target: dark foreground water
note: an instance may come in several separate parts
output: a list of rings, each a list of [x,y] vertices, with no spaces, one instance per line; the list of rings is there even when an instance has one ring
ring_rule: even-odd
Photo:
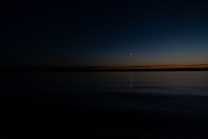
[[[59,137],[76,138],[119,138],[172,139],[208,139],[208,72],[93,72],[68,72],[10,73],[2,73],[0,75],[1,86],[0,91],[0,138],[28,138],[35,137],[42,138]]]

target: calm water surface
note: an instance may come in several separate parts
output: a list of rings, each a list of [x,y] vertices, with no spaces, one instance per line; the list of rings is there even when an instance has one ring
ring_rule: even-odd
[[[3,123],[5,129],[12,131],[11,126],[16,129],[20,127],[24,129],[33,126],[37,130],[44,125],[46,129],[51,128],[56,131],[61,129],[67,133],[71,130],[70,134],[82,133],[86,136],[91,136],[107,138],[109,137],[116,138],[116,137],[133,138],[207,138],[208,120],[208,72],[45,72],[33,73],[30,72],[26,73],[1,73],[1,96],[0,101],[1,107],[4,111],[5,115],[3,115],[4,121],[13,121],[10,119],[17,119],[9,124],[7,122]],[[23,118],[27,110],[37,117],[28,116],[21,120],[13,115],[18,114]],[[51,116],[55,110],[59,114],[58,118]],[[48,115],[51,119],[44,119],[44,115]],[[9,117],[7,111],[12,111]],[[42,124],[46,121],[51,121],[47,124]],[[71,122],[69,117],[74,117]],[[57,119],[61,119],[57,125]],[[37,120],[36,117],[43,120]],[[31,123],[36,123],[35,126]]]
[[[208,96],[208,72],[47,72],[41,72],[39,73],[6,73],[1,73],[1,77],[2,87],[8,91],[25,91],[37,93],[38,92],[52,92],[59,91],[55,93],[78,93],[82,92],[89,93],[98,93],[102,92],[111,93],[115,92],[119,93],[148,93],[161,94],[184,95],[199,95]]]
[[[13,101],[6,104],[15,106],[19,105],[23,105],[31,99],[34,105],[75,105],[85,105],[115,108],[133,108],[135,109],[139,107],[145,109],[149,108],[162,110],[163,108],[168,110],[184,108],[185,105],[192,110],[190,107],[208,106],[206,101],[205,103],[208,93],[208,72],[47,72],[31,73],[9,73],[2,75],[2,94],[10,94],[11,99],[14,95]],[[159,97],[168,97],[159,101],[156,98]],[[70,97],[62,97],[65,95],[70,95]],[[143,99],[142,96],[150,96]],[[36,97],[38,101],[32,100]],[[46,97],[51,95],[55,97]],[[26,105],[33,104],[31,103]]]

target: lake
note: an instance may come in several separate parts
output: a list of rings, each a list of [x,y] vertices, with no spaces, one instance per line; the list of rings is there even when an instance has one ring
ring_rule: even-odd
[[[46,135],[46,137],[53,136],[65,136],[73,138],[83,137],[100,138],[159,138],[194,139],[198,138],[202,139],[208,138],[208,72],[204,71],[199,72],[195,71],[188,72],[184,71],[166,72],[159,72],[35,72],[37,73],[29,72],[16,73],[10,72],[1,72],[1,91],[0,95],[1,113],[1,134],[2,138],[10,138],[14,135],[17,137],[26,137]]]

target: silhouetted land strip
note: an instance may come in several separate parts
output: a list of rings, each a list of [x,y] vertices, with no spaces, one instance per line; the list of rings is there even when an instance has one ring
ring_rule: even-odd
[[[74,68],[76,69],[56,68],[45,68],[47,69],[39,68],[35,69],[27,68],[1,68],[0,71],[3,72],[94,72],[98,71],[103,72],[115,72],[113,71],[117,72],[122,71],[122,72],[129,71],[136,71],[134,72],[139,71],[137,72],[142,71],[208,71],[208,67],[206,68],[170,68],[154,69],[119,69],[117,68],[102,69],[97,68],[93,69],[94,68],[90,69],[91,68],[87,69],[83,68],[85,69],[80,68],[78,69]]]

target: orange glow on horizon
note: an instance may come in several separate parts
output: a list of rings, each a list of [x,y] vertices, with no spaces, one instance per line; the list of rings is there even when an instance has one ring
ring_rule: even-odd
[[[143,65],[135,66],[137,65],[133,66],[103,66],[102,68],[102,66],[99,68],[104,69],[169,69],[182,68],[180,69],[187,68],[208,68],[208,64],[196,64],[188,65],[172,64],[168,65],[169,64],[165,65]]]

